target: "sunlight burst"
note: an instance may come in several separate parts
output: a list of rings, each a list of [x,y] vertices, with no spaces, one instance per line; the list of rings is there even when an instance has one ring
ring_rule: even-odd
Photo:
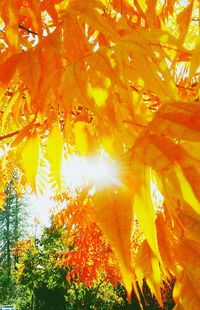
[[[98,156],[88,157],[82,157],[75,155],[68,156],[67,160],[64,160],[63,165],[63,170],[62,168],[63,173],[64,183],[63,185],[69,189],[78,189],[95,186],[95,188],[99,188],[118,183],[118,171],[116,162],[110,159],[108,155],[104,153],[100,153]]]

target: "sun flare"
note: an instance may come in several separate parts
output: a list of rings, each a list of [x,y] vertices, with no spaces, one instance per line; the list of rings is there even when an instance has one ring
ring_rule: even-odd
[[[116,162],[110,159],[106,153],[100,153],[99,155],[88,157],[83,157],[76,155],[70,155],[65,161],[64,159],[62,170],[64,187],[71,189],[79,189],[87,187],[91,187],[100,188],[115,184],[118,182],[118,166]]]

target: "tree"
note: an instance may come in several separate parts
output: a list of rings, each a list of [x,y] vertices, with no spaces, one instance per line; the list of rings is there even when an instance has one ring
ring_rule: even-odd
[[[26,207],[22,198],[23,197],[19,198],[15,190],[14,180],[16,182],[16,177],[10,181],[5,190],[5,195],[6,199],[4,207],[0,212],[0,274],[0,284],[1,290],[0,301],[5,303],[7,299],[10,302],[16,295],[16,289],[15,282],[13,277],[13,273],[15,269],[15,266],[18,261],[18,257],[13,253],[13,249],[15,245],[20,239],[24,237],[26,224],[25,219],[26,211]]]
[[[122,285],[115,289],[110,282],[106,279],[105,274],[99,272],[96,276],[90,275],[94,278],[89,287],[86,279],[84,284],[74,273],[70,280],[66,282],[66,274],[72,275],[71,270],[73,270],[73,265],[68,265],[68,267],[61,262],[62,255],[66,250],[66,243],[72,251],[73,246],[67,237],[66,229],[61,227],[55,228],[55,225],[52,224],[50,228],[45,228],[41,236],[38,240],[33,238],[29,240],[19,242],[15,250],[19,253],[19,262],[17,265],[16,279],[22,291],[29,291],[33,293],[29,295],[29,299],[23,309],[27,309],[32,302],[34,305],[34,309],[40,310],[51,309],[85,309],[97,307],[101,309],[113,309],[114,306],[127,304]],[[17,303],[20,309],[22,309],[21,300],[17,297]],[[82,271],[80,267],[80,273]]]
[[[186,309],[198,309],[200,304],[199,271],[200,242],[199,238],[200,206],[199,136],[200,130],[199,83],[199,3],[194,0],[183,3],[172,0],[143,2],[135,0],[94,0],[44,1],[20,0],[7,2],[3,0],[0,7],[2,29],[0,34],[2,50],[0,61],[1,134],[0,139],[2,143],[1,173],[2,177],[1,188],[2,202],[4,198],[3,190],[7,181],[16,165],[22,172],[18,187],[18,191],[30,184],[35,191],[43,189],[47,171],[50,165],[50,176],[49,180],[57,191],[62,191],[62,157],[72,153],[78,153],[81,157],[97,153],[102,149],[109,154],[110,158],[118,161],[121,168],[118,182],[96,191],[91,204],[94,209],[99,227],[105,235],[118,259],[122,278],[130,297],[133,284],[137,296],[136,278],[141,288],[144,276],[160,304],[162,304],[160,290],[161,276],[172,274],[176,277],[174,295],[177,306]],[[135,218],[143,234],[143,240],[137,252],[131,255],[131,237],[134,233],[133,226]],[[157,203],[158,192],[162,199]]]

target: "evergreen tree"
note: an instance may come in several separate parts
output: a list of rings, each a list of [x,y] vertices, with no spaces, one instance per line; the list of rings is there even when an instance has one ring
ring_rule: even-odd
[[[5,190],[5,197],[6,195],[5,203],[2,210],[0,210],[0,303],[6,300],[10,300],[15,293],[15,286],[12,272],[14,271],[18,258],[16,253],[14,254],[12,249],[13,249],[17,241],[19,241],[25,235],[25,231],[26,221],[25,222],[26,214],[26,210],[24,201],[23,197],[20,198],[17,193],[15,188],[15,184],[13,180],[11,180]]]

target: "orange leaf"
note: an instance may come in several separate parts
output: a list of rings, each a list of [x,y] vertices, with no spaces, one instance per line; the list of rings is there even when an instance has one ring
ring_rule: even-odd
[[[184,205],[184,208],[178,208],[176,211],[176,213],[183,226],[184,230],[184,235],[187,237],[185,238],[191,239],[196,241],[200,241],[200,217],[190,206],[186,205]]]
[[[164,218],[164,215],[162,214],[158,214],[156,221],[157,232],[158,244],[160,253],[163,261],[166,268],[173,273],[174,273],[175,267],[175,255],[173,249],[172,242],[174,242],[170,240],[170,231],[168,231],[167,222]]]
[[[84,29],[81,29],[80,23],[79,22],[76,15],[76,17],[75,17],[71,15],[67,14],[64,19],[64,34],[63,38],[64,42],[65,52],[66,57],[69,62],[74,62],[74,61],[82,58],[88,54],[89,52],[89,46],[87,42],[86,38],[84,34]],[[73,35],[76,34],[76,36]]]
[[[176,247],[175,249],[179,264],[186,270],[188,270],[192,273],[200,278],[200,270],[199,266],[200,256],[200,242],[195,241],[190,239],[185,239],[179,243]]]
[[[6,26],[6,36],[10,45],[16,50],[18,46],[18,35],[19,31],[18,26],[18,12],[17,3],[16,1],[8,0],[5,6],[6,10],[5,16]]]
[[[149,124],[150,130],[157,132],[161,132],[167,136],[169,136],[175,139],[180,139],[192,141],[200,141],[200,107],[196,102],[192,102],[189,104],[185,102],[169,102],[161,107],[158,112],[155,116],[153,121]]]
[[[187,310],[191,309],[195,310],[199,310],[200,302],[200,287],[199,276],[192,274],[188,271],[184,270],[177,277],[174,289],[173,294],[174,299],[177,304],[176,308],[174,309]]]
[[[0,66],[0,100],[1,100],[12,78],[14,74],[19,60],[21,56],[20,54],[14,54],[9,58],[2,64]]]
[[[141,289],[142,289],[143,278],[145,277],[146,281],[152,292],[156,297],[159,302],[160,305],[163,306],[160,289],[161,283],[161,275],[159,262],[149,246],[146,240],[145,239],[139,249],[136,259],[136,273]]]
[[[114,187],[112,188],[104,189],[96,193],[94,197],[94,205],[96,212],[97,216],[97,220],[106,237],[110,243],[114,250],[116,254],[119,261],[119,265],[122,276],[123,281],[129,295],[132,290],[133,276],[133,272],[131,268],[131,238],[133,227],[133,208],[132,195],[127,189],[123,188]]]

